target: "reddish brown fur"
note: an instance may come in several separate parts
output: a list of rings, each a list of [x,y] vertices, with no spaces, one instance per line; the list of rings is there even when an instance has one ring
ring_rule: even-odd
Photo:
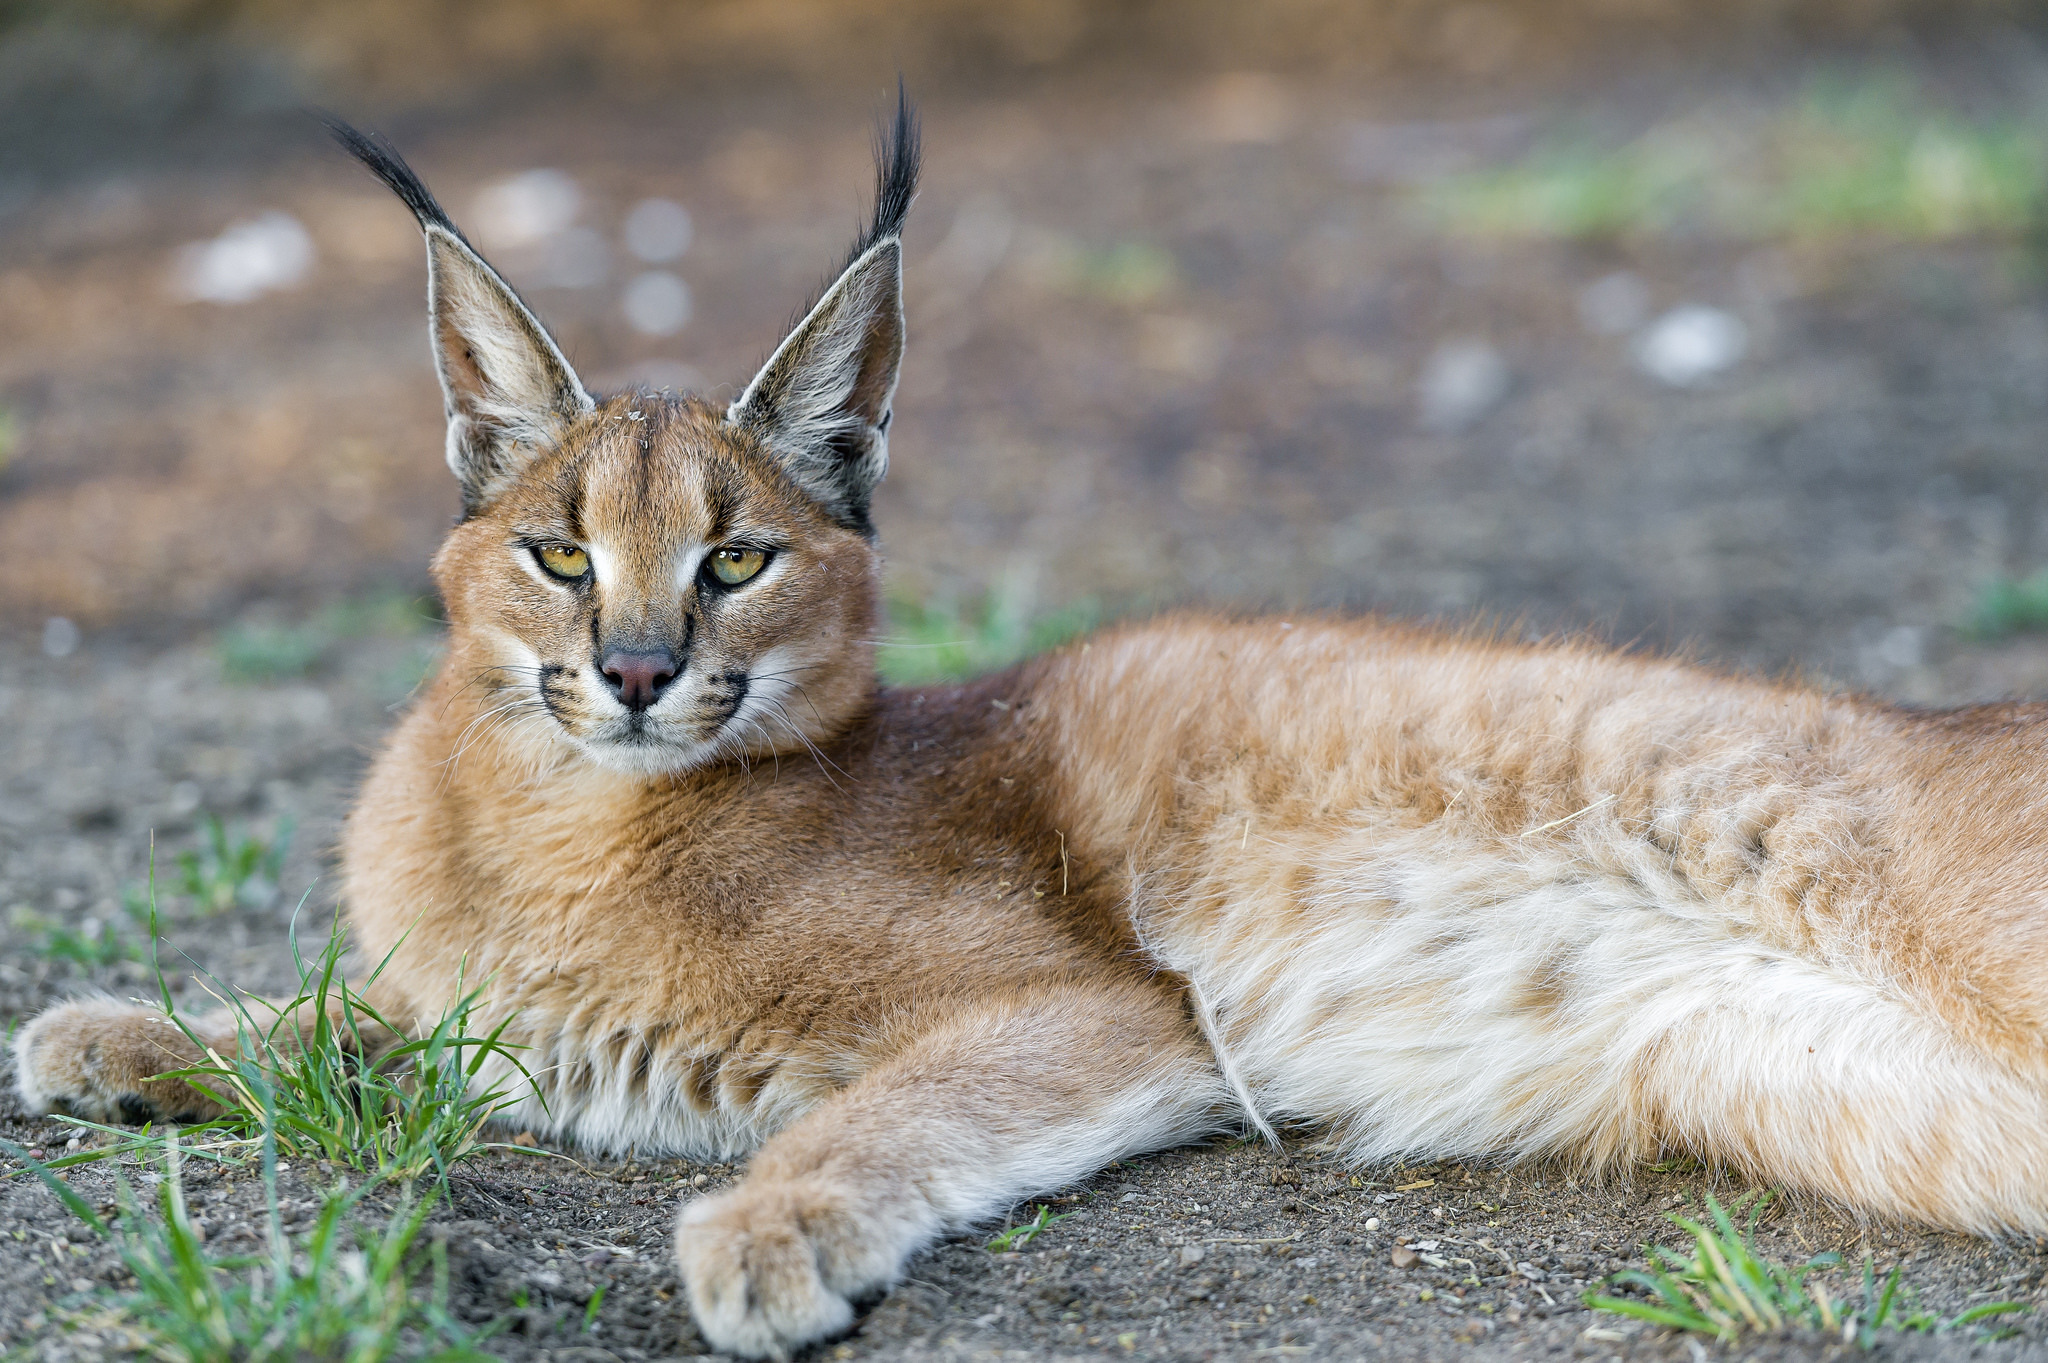
[[[422,216],[431,244],[453,462],[471,509],[433,562],[451,622],[447,661],[375,762],[345,836],[345,895],[356,945],[386,964],[373,995],[387,1015],[420,1029],[483,979],[485,1026],[504,1019],[545,1096],[516,1115],[596,1147],[757,1153],[741,1187],[684,1208],[676,1248],[700,1325],[718,1348],[769,1356],[834,1332],[932,1236],[1115,1159],[1239,1120],[1317,1123],[1354,1155],[1561,1155],[1598,1167],[1677,1147],[1871,1210],[1977,1230],[2048,1229],[2048,941],[2047,710],[2011,705],[1932,715],[1572,644],[1536,648],[1346,618],[1230,621],[1190,613],[1110,631],[979,682],[888,692],[873,677],[879,561],[865,530],[902,337],[894,228],[880,219],[844,275],[733,409],[639,392],[590,401],[526,310],[463,243],[408,170],[366,153]],[[16,1045],[29,1100],[104,1116],[177,1111],[178,1092],[150,1076],[193,1055],[145,1011],[77,1002],[33,1020]],[[639,709],[604,674],[614,651],[669,656],[675,681]],[[720,546],[759,551],[761,572],[733,585],[707,575]],[[897,222],[913,181],[899,159],[888,177]],[[588,558],[580,577],[552,573],[543,550]]]

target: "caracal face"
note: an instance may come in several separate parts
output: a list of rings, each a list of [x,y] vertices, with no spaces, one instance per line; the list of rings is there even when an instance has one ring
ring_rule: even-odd
[[[839,731],[871,701],[876,568],[869,502],[888,465],[887,438],[903,347],[900,227],[915,190],[915,136],[907,105],[899,102],[894,154],[882,165],[875,218],[837,279],[728,408],[646,391],[594,398],[543,326],[386,143],[338,125],[336,135],[416,212],[428,246],[430,334],[448,420],[446,457],[461,489],[464,516],[434,561],[457,647],[450,661],[487,693],[478,732],[499,732],[543,767],[575,753],[604,768],[647,776],[674,775],[718,762],[797,750]]]
[[[595,406],[511,488],[456,529],[435,561],[436,577],[470,655],[463,659],[490,698],[483,720],[545,760],[569,750],[605,768],[639,774],[676,773],[723,761],[800,748],[840,730],[867,690],[844,682],[871,673],[876,555],[866,535],[836,521],[802,492],[747,432],[701,402],[628,393]]]

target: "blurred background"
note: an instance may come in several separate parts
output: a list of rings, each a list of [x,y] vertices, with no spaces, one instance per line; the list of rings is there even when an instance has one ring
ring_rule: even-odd
[[[1518,631],[1581,628],[1763,669],[1796,664],[1910,697],[2010,685],[1941,678],[1956,648],[2048,618],[2042,417],[2048,414],[2048,5],[1880,0],[1273,0],[1270,4],[963,0],[74,0],[0,5],[0,605],[14,645],[61,652],[96,630],[176,639],[215,630],[246,671],[315,669],[322,639],[391,625],[384,596],[414,597],[453,505],[423,329],[421,248],[405,211],[324,142],[303,109],[323,106],[390,133],[561,338],[587,381],[735,392],[833,262],[863,212],[872,129],[900,69],[924,110],[929,175],[908,236],[911,345],[880,518],[901,630],[995,656],[1081,618],[1189,600],[1497,618]]]
[[[1095,619],[1189,601],[1278,609],[1378,609],[1542,634],[1567,630],[1929,702],[2048,691],[2048,10],[2048,2],[1869,0],[891,0],[0,0],[0,903],[29,954],[0,962],[0,1004],[37,997],[54,959],[96,969],[134,955],[130,905],[154,836],[192,861],[192,905],[221,900],[207,867],[251,866],[256,899],[316,876],[361,762],[438,649],[424,566],[455,507],[424,328],[422,248],[404,209],[324,140],[304,109],[321,106],[390,134],[555,331],[588,382],[736,392],[839,257],[866,208],[872,132],[902,72],[925,117],[928,179],[907,234],[911,341],[878,519],[888,557],[898,679],[987,667]]]

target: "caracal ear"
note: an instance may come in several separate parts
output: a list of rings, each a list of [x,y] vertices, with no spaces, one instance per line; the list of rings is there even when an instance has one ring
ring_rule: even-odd
[[[887,434],[904,345],[901,228],[916,189],[919,153],[917,124],[901,85],[894,123],[877,157],[877,199],[873,222],[856,245],[843,272],[784,341],[728,411],[727,420],[750,431],[781,460],[797,483],[842,524],[872,535],[868,504],[887,467]]]
[[[430,329],[447,419],[447,459],[461,486],[464,518],[473,515],[514,480],[535,454],[553,445],[572,422],[593,410],[595,405],[552,338],[503,278],[471,247],[417,175],[385,140],[331,119],[327,125],[337,141],[382,180],[413,211],[423,231],[428,253]]]

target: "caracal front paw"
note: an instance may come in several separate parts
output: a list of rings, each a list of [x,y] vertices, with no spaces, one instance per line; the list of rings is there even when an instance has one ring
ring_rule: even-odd
[[[850,1200],[819,1180],[746,1182],[733,1190],[693,1200],[681,1210],[675,1251],[699,1329],[714,1349],[749,1357],[783,1358],[802,1346],[846,1332],[854,1320],[852,1300],[888,1286],[899,1259],[882,1241],[887,1237],[848,1210]]]
[[[169,1120],[201,1120],[218,1114],[218,1107],[181,1080],[154,1077],[197,1060],[197,1050],[180,1029],[159,1011],[102,998],[73,1000],[45,1011],[22,1026],[13,1044],[17,1089],[30,1112],[58,1112],[95,1121],[133,1124]]]

